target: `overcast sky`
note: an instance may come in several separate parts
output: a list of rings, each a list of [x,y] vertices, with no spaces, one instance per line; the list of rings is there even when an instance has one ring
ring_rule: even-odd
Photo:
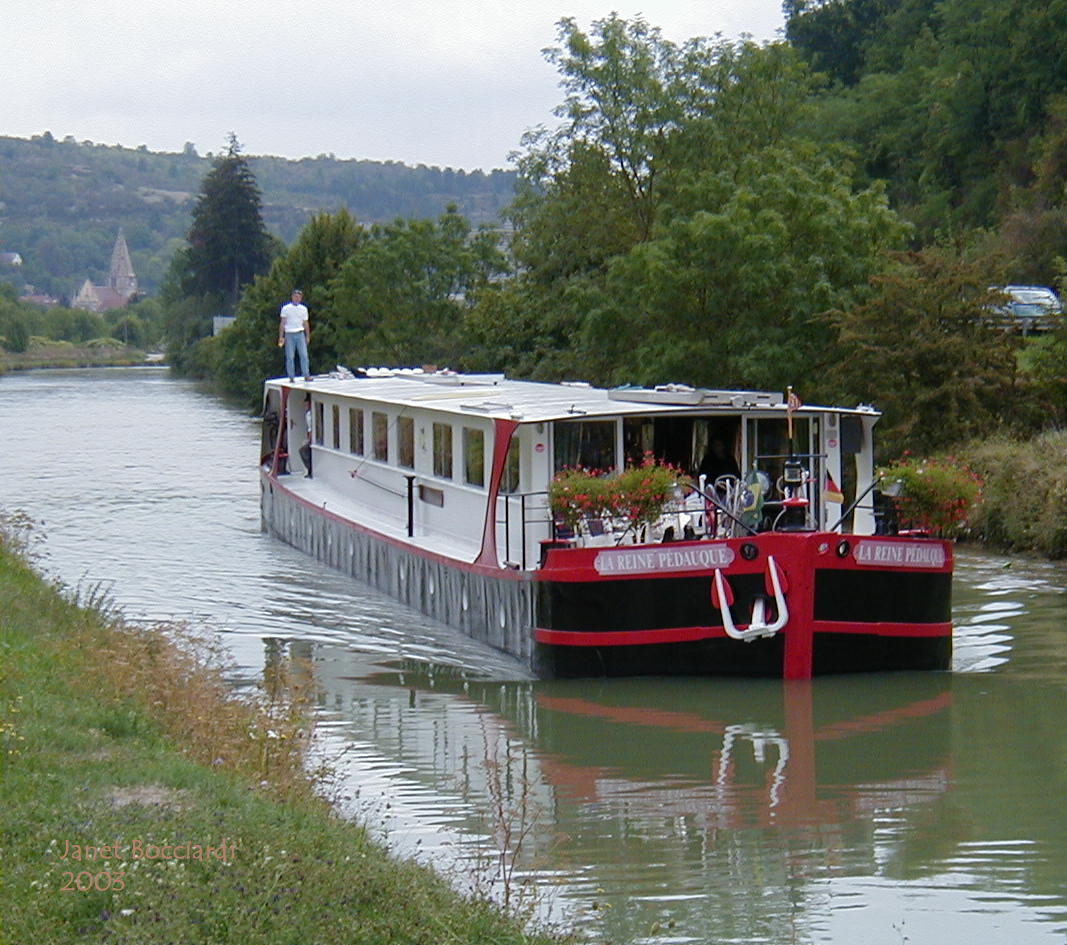
[[[124,0],[29,0],[5,5],[0,134],[24,138],[50,131],[56,137],[177,152],[190,140],[201,154],[221,151],[233,130],[249,155],[271,154],[294,158],[321,154],[468,169],[506,167],[525,130],[553,120],[552,110],[562,100],[556,70],[544,60],[542,49],[556,42],[556,22],[573,16],[583,28],[614,11],[628,19],[640,14],[672,41],[718,34],[733,40],[745,32],[758,41],[774,39],[783,25],[780,0],[626,0],[625,4],[584,0],[310,0],[283,4],[274,0]]]

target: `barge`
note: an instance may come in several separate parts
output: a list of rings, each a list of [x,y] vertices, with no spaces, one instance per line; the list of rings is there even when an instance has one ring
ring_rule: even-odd
[[[876,409],[803,405],[790,393],[695,389],[680,385],[612,389],[511,380],[502,375],[411,369],[340,370],[308,382],[266,381],[260,474],[262,526],[271,534],[425,613],[524,661],[541,677],[652,674],[762,675],[796,679],[841,672],[947,669],[951,663],[951,543],[897,530],[879,498],[873,448]],[[678,480],[652,518],[613,514],[563,515],[553,483],[573,470],[595,470],[608,487],[624,469],[676,470]]]

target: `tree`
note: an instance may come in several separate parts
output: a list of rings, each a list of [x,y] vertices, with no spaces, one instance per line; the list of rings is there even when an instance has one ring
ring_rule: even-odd
[[[243,287],[256,276],[266,271],[277,248],[262,220],[260,194],[253,175],[240,150],[236,137],[231,134],[228,151],[214,160],[212,168],[202,181],[185,247],[175,253],[161,290],[169,362],[178,372],[202,375],[211,371],[205,352],[196,350],[202,341],[212,335],[213,316],[233,314]]]
[[[779,389],[794,383],[814,395],[820,387],[833,337],[827,312],[852,303],[883,264],[882,250],[899,244],[903,231],[878,188],[854,194],[845,171],[807,146],[764,150],[719,174],[695,173],[687,186],[692,210],[663,212],[651,239],[612,261],[599,307],[593,306],[579,342],[592,375],[611,382],[679,380],[695,385]]]
[[[21,305],[15,301],[14,294],[4,283],[0,283],[0,347],[12,353],[21,353],[27,351],[35,328],[36,314],[29,306]]]
[[[186,296],[219,296],[224,300],[225,314],[232,312],[238,301],[242,287],[268,269],[273,253],[272,240],[262,220],[260,191],[247,161],[241,155],[238,140],[231,133],[228,151],[214,160],[211,171],[203,179],[187,237],[188,248],[175,259],[179,268],[181,292]]]
[[[486,229],[472,232],[469,222],[451,206],[436,220],[399,220],[385,226],[375,226],[341,268],[332,286],[329,314],[323,329],[325,341],[344,363],[412,364],[454,362],[462,353],[460,334],[465,314],[474,306],[477,296],[505,266],[494,232]]]
[[[292,247],[275,261],[269,273],[256,279],[246,291],[237,309],[235,323],[210,343],[215,376],[223,388],[256,403],[261,396],[263,379],[281,373],[281,363],[276,341],[280,305],[287,300],[293,288],[299,287],[304,291],[312,326],[311,358],[313,370],[329,369],[341,359],[328,339],[331,320],[343,316],[329,309],[330,288],[341,267],[365,239],[364,232],[345,209],[334,214],[318,214],[307,224]]]
[[[839,330],[838,359],[832,370],[841,397],[874,404],[885,414],[878,429],[884,457],[895,457],[908,448],[922,456],[1011,426],[1026,402],[1019,394],[1016,361],[1018,337],[993,327],[988,317],[990,267],[987,260],[969,261],[957,247],[944,245],[894,256],[892,267],[874,279],[874,293],[865,303],[837,314],[835,321]]]
[[[520,165],[524,188],[514,208],[515,254],[521,267],[518,286],[494,300],[489,318],[478,312],[469,322],[483,363],[491,340],[505,338],[504,325],[527,343],[508,354],[539,374],[553,364],[560,373],[599,382],[660,381],[779,387],[819,378],[831,330],[824,313],[852,301],[879,264],[881,250],[900,242],[902,230],[879,187],[855,193],[845,158],[835,150],[814,148],[803,136],[804,116],[814,80],[785,44],[731,43],[696,39],[676,47],[640,20],[628,23],[613,16],[596,24],[588,37],[569,20],[561,21],[561,46],[548,54],[562,71],[567,98],[557,113],[566,120],[557,131],[532,136]]]

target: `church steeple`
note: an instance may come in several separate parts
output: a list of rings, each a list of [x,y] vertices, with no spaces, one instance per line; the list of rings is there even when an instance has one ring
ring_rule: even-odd
[[[122,229],[120,227],[113,250],[108,281],[108,286],[121,296],[127,299],[137,293],[137,280]]]

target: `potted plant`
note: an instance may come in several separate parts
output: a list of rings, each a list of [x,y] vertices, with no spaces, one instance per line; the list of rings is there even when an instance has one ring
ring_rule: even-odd
[[[898,519],[914,528],[944,537],[957,537],[967,528],[971,514],[982,499],[983,483],[979,476],[953,457],[916,460],[906,455],[879,470],[882,480],[882,493],[891,498],[895,506]]]
[[[583,520],[609,518],[625,522],[627,528],[637,528],[654,523],[663,513],[667,503],[684,493],[692,484],[691,478],[676,467],[656,461],[649,453],[640,466],[627,466],[621,473],[607,473],[579,468],[567,468],[555,476],[549,488],[549,504],[554,520],[576,531]]]

